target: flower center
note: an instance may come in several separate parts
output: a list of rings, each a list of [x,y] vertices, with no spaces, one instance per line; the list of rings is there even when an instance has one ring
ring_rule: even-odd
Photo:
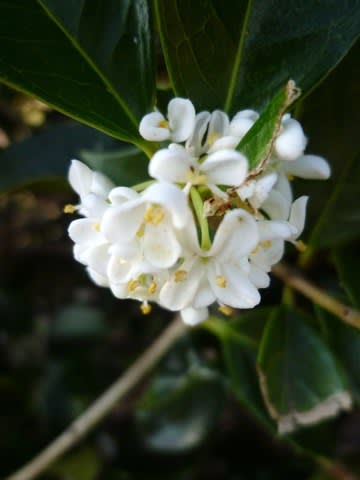
[[[188,272],[186,270],[178,269],[174,274],[176,284],[177,283],[184,281],[187,276]]]
[[[169,124],[167,120],[164,119],[162,120],[158,123],[158,127],[161,128],[167,129],[169,128]]]
[[[221,288],[226,288],[227,284],[227,281],[225,277],[221,275],[217,275],[216,277],[216,281],[217,285]]]
[[[165,216],[165,212],[163,208],[160,206],[149,206],[145,212],[144,217],[144,223],[146,224],[150,224],[154,226],[156,226],[160,223],[161,223]]]

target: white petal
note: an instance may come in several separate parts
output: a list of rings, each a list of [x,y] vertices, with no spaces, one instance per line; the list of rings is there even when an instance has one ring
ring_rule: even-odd
[[[108,242],[103,244],[99,245],[89,249],[86,253],[86,259],[89,267],[100,275],[106,277],[107,267],[109,259],[109,246]]]
[[[261,206],[261,208],[271,219],[278,220],[288,220],[291,206],[291,202],[288,201],[280,192],[276,190],[272,190],[265,201]]]
[[[262,241],[278,239],[287,239],[293,236],[297,231],[297,229],[287,221],[265,221],[267,220],[258,222],[258,226],[260,239]]]
[[[193,132],[195,124],[195,110],[193,105],[190,100],[185,99],[181,98],[174,98],[169,102],[168,107],[168,115],[169,125],[171,132],[171,139],[175,142],[182,142],[187,140]]]
[[[266,288],[269,286],[270,282],[270,278],[268,274],[263,270],[257,266],[252,264],[250,269],[249,276],[249,280],[253,283],[256,288]]]
[[[81,197],[89,193],[91,188],[92,181],[93,171],[83,163],[79,161],[74,159],[71,164],[69,171],[68,178],[70,184],[74,191]]]
[[[75,244],[73,247],[73,253],[75,260],[82,264],[87,265],[86,255],[87,249],[88,251],[89,246],[82,244]]]
[[[104,276],[97,273],[97,272],[90,268],[87,268],[87,272],[92,281],[97,285],[101,287],[108,287],[109,285],[108,279]]]
[[[252,110],[244,110],[237,113],[233,118],[230,123],[229,131],[230,135],[238,136],[241,139],[248,131],[253,125],[258,118],[259,114]]]
[[[258,248],[255,253],[250,255],[251,263],[256,265],[260,268],[265,271],[270,271],[272,265],[273,265],[280,261],[284,253],[284,240],[273,240],[270,247],[265,248]]]
[[[162,182],[179,183],[185,183],[189,180],[190,166],[193,164],[192,159],[185,149],[181,150],[173,149],[161,149],[154,154],[149,163],[148,172],[150,176]]]
[[[129,242],[134,238],[142,223],[146,207],[140,197],[138,199],[126,202],[122,205],[116,205],[108,209],[104,214],[101,225],[101,231],[105,237],[111,242]]]
[[[75,242],[84,245],[91,246],[97,244],[102,237],[100,233],[97,230],[97,219],[91,218],[86,218],[84,219],[79,219],[72,221],[68,228],[68,232],[71,239]]]
[[[204,268],[198,260],[191,270],[187,272],[186,278],[176,282],[176,276],[173,275],[163,286],[160,292],[159,299],[161,305],[170,310],[175,311],[181,310],[191,305],[194,297],[194,295],[198,288],[204,274]]]
[[[304,155],[294,161],[283,165],[283,169],[285,172],[301,178],[308,179],[321,179],[325,180],[329,178],[331,173],[330,167],[327,161],[323,158],[318,156],[312,155]]]
[[[196,309],[191,307],[187,307],[189,308],[182,309],[180,313],[183,320],[185,324],[192,326],[194,326],[200,323],[205,320],[208,316],[208,309],[206,308]]]
[[[128,298],[128,293],[127,284],[110,284],[110,287],[113,294],[116,298],[123,299]]]
[[[203,280],[199,286],[192,303],[193,307],[198,308],[202,308],[206,307],[210,305],[216,301],[216,297],[210,286],[206,277],[204,277]]]
[[[160,112],[156,111],[148,114],[143,117],[140,123],[139,130],[141,136],[147,140],[152,141],[157,141],[159,142],[164,141],[170,138],[170,132],[168,128],[161,127],[161,122],[165,121],[164,116]]]
[[[243,201],[251,197],[255,194],[256,181],[254,180],[248,180],[239,187],[236,191],[240,198]]]
[[[143,192],[143,199],[151,203],[159,204],[165,207],[169,212],[171,216],[173,224],[175,228],[183,228],[187,223],[192,214],[189,206],[187,197],[183,191],[177,187],[169,183],[154,183]]]
[[[120,205],[126,202],[126,201],[135,199],[139,197],[138,193],[132,189],[127,187],[114,187],[109,194],[109,199],[112,205]]]
[[[105,199],[108,195],[109,193],[115,186],[108,177],[99,172],[95,171],[92,176],[91,188],[91,192]]]
[[[186,148],[190,151],[193,156],[199,156],[207,150],[207,147],[204,147],[203,143],[204,137],[208,129],[209,124],[211,116],[209,112],[204,111],[197,114],[195,120],[195,124],[193,132],[191,136],[186,143]]]
[[[305,223],[306,211],[307,202],[309,197],[303,196],[295,200],[292,205],[290,214],[289,221],[297,230],[296,236],[293,237],[295,238],[299,237],[303,231]]]
[[[132,278],[133,263],[131,261],[127,261],[115,255],[112,255],[108,263],[107,268],[107,275],[109,279],[110,283],[116,284],[120,283],[124,283],[128,281]]]
[[[255,209],[259,208],[266,199],[277,180],[277,175],[275,172],[271,172],[271,173],[263,175],[264,176],[259,177],[255,184],[254,195],[250,199],[250,203]]]
[[[276,154],[280,159],[288,161],[292,161],[302,155],[306,146],[307,140],[303,132],[303,130],[300,124],[297,120],[290,118],[286,118],[282,123],[282,127],[283,129],[275,141],[274,148]]]
[[[209,126],[207,137],[207,142],[210,148],[214,141],[213,139],[218,139],[216,138],[222,137],[228,134],[229,124],[229,119],[227,115],[223,112],[219,110],[214,110],[211,115]]]
[[[228,259],[234,261],[245,255],[255,248],[259,240],[257,224],[251,215],[242,209],[235,209],[226,213],[215,235],[212,246],[208,253],[209,255],[214,256],[218,255],[221,256],[222,260]]]
[[[274,187],[275,190],[281,193],[281,194],[290,204],[293,200],[293,197],[291,184],[286,175],[284,175],[280,170],[278,173],[278,178],[276,183]],[[282,164],[281,167],[283,166]]]
[[[86,212],[87,216],[101,218],[102,216],[109,206],[109,205],[104,198],[97,195],[93,193],[89,193],[82,198],[82,208],[83,212]]]
[[[155,227],[151,225],[147,225],[146,228],[143,241],[144,253],[145,259],[158,268],[168,268],[174,265],[180,256],[182,250],[180,245],[176,238],[174,233],[169,225],[165,222],[162,222]]]
[[[250,281],[248,277],[244,274],[242,270],[234,265],[225,264],[227,265],[221,265],[221,275],[226,279],[226,286],[223,288],[217,284],[217,272],[214,265],[209,266],[209,282],[219,302],[234,308],[252,308],[260,302],[260,296],[258,291]]]
[[[219,185],[240,185],[245,180],[248,169],[248,163],[246,157],[240,153],[233,150],[223,150],[212,153],[208,156],[201,166],[201,170],[206,174],[209,180],[209,183],[213,183]]]
[[[209,154],[219,150],[230,149],[235,149],[239,143],[240,139],[239,137],[227,135],[227,136],[220,137],[218,140],[216,140],[208,151]]]

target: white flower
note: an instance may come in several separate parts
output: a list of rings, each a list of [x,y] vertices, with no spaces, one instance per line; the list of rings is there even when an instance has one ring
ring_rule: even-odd
[[[281,131],[274,143],[274,154],[278,159],[286,161],[291,161],[295,160],[303,154],[307,143],[307,139],[300,124],[297,120],[291,118],[289,114],[285,114],[282,119]]]
[[[164,183],[158,183],[150,186],[140,194],[136,194],[132,199],[116,204],[116,191],[108,197],[115,203],[105,212],[101,225],[101,230],[106,239],[113,244],[120,245],[137,242],[137,239],[141,239],[142,254],[147,261],[156,268],[168,268],[176,262],[181,253],[181,246],[176,236],[175,229],[182,229],[192,215],[187,202],[187,198],[181,190],[172,184]]]
[[[255,111],[247,109],[248,110],[243,110],[237,113],[233,118],[230,123],[229,128],[229,135],[236,137],[238,137],[239,141],[241,140],[250,129],[259,117],[259,114]]]
[[[140,122],[139,131],[143,138],[150,141],[160,141],[171,140],[175,142],[182,142],[187,140],[190,136],[194,128],[195,120],[195,108],[189,100],[181,98],[174,98],[168,103],[167,121],[160,112],[156,111],[144,116]]]
[[[207,185],[218,194],[220,190],[215,186],[220,185],[232,186],[239,185],[246,179],[248,162],[246,158],[240,153],[234,150],[226,149],[217,151],[205,157],[201,162],[195,158],[183,147],[172,143],[167,149],[158,150],[152,158],[149,164],[149,175],[158,180],[164,182],[197,185]]]
[[[325,180],[329,178],[331,173],[330,167],[327,161],[323,158],[319,156],[311,155],[303,155],[291,162],[282,162],[280,169],[286,175],[292,177],[299,177],[305,179],[310,179]]]
[[[268,197],[273,187],[277,180],[277,175],[275,172],[271,172],[260,175],[255,179],[251,179],[242,184],[237,190],[237,192],[241,200],[247,200],[254,209],[258,209]]]
[[[257,225],[253,217],[242,209],[236,209],[226,213],[215,235],[211,248],[206,251],[199,247],[195,225],[190,223],[187,229],[183,231],[184,256],[183,261],[179,263],[166,282],[160,292],[160,304],[171,310],[182,310],[189,323],[195,323],[196,319],[205,316],[205,309],[215,301],[222,305],[237,308],[252,308],[261,300],[257,289],[248,278],[249,269],[248,256],[257,244],[259,239]],[[186,310],[190,308],[196,311]]]

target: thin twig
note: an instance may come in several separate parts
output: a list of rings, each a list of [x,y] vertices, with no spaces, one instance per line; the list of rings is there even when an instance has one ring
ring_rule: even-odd
[[[187,328],[178,316],[165,330],[160,336],[138,359],[122,376],[55,440],[38,455],[26,465],[5,480],[30,480],[35,478],[42,473],[56,460],[76,444],[86,435],[107,415],[111,412],[116,405],[156,364],[173,343],[178,338],[185,332]]]
[[[286,284],[293,289],[299,292],[325,309],[338,317],[346,323],[356,328],[360,328],[360,312],[342,303],[300,275],[296,270],[289,267],[282,263],[281,263],[273,267],[272,272]]]

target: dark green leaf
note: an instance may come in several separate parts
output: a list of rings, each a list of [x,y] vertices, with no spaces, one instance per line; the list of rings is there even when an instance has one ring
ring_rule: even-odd
[[[360,308],[360,284],[359,280],[360,264],[360,258],[358,254],[358,246],[351,248],[350,246],[341,249],[337,249],[334,254],[335,264],[339,277],[340,282],[347,294],[352,304],[356,308]]]
[[[281,125],[281,120],[283,115],[291,104],[299,97],[300,93],[293,81],[289,81],[268,104],[256,122],[243,138],[237,148],[241,152],[248,158],[250,169],[254,169],[253,174],[260,173],[264,168],[271,155],[275,140],[280,131]]]
[[[243,108],[261,108],[291,77],[305,93],[312,89],[342,58],[356,39],[360,26],[360,12],[358,0],[343,2],[332,0],[323,0],[319,2],[298,2],[294,0],[243,0],[237,1],[203,0],[197,3],[186,0],[155,1],[155,10],[167,67],[177,94],[191,99],[198,109],[223,108],[232,114]]]
[[[346,325],[333,315],[317,307],[316,312],[318,316],[326,325],[328,334],[327,336],[327,340],[331,349],[335,353],[340,364],[343,367],[344,373],[347,379],[353,396],[356,402],[360,405],[360,364],[359,360],[360,356],[360,331],[357,329],[350,326]]]
[[[7,84],[41,99],[60,111],[115,137],[138,143],[142,142],[137,132],[139,118],[150,109],[154,102],[154,77],[149,14],[147,2],[143,0],[74,0],[70,2],[59,0],[18,0],[11,2],[0,0],[0,80]]]
[[[320,248],[335,246],[342,243],[349,241],[360,236],[360,204],[358,200],[360,193],[360,157],[345,159],[343,169],[325,206],[313,229],[308,242],[311,251]]]
[[[66,126],[62,125],[52,127],[40,134],[15,144],[4,150],[0,151],[0,160],[2,171],[0,179],[0,192],[9,190],[31,184],[40,180],[59,178],[65,178],[72,158],[77,157],[81,149],[86,148],[105,148],[114,144],[114,140],[107,136],[93,129],[84,126],[71,124]]]
[[[258,308],[251,312],[243,314],[237,318],[225,323],[222,319],[210,318],[203,326],[216,335],[221,343],[225,368],[230,380],[230,388],[238,400],[262,423],[267,427],[269,427],[270,422],[261,397],[256,369],[256,356],[258,344],[260,340],[264,326],[270,314],[270,309],[262,308]]]
[[[206,437],[211,430],[218,415],[221,411],[224,399],[224,390],[220,375],[200,361],[193,350],[176,347],[171,351],[156,374],[140,402],[137,411],[138,426],[142,432],[144,441],[148,448],[155,450],[179,452],[197,447]]]
[[[109,151],[91,151],[87,150],[81,151],[80,158],[90,167],[94,170],[100,171],[107,176],[117,185],[133,186],[134,185],[145,181],[149,179],[147,175],[148,159],[142,152],[135,147],[125,147],[121,149]]]
[[[295,310],[282,306],[275,311],[266,328],[259,355],[258,362],[261,386],[264,398],[272,416],[278,422],[279,433],[288,433],[300,426],[310,425],[333,416],[341,410],[350,408],[351,400],[349,393],[345,388],[345,383],[340,369],[330,351],[321,338],[307,324],[305,318]]]

